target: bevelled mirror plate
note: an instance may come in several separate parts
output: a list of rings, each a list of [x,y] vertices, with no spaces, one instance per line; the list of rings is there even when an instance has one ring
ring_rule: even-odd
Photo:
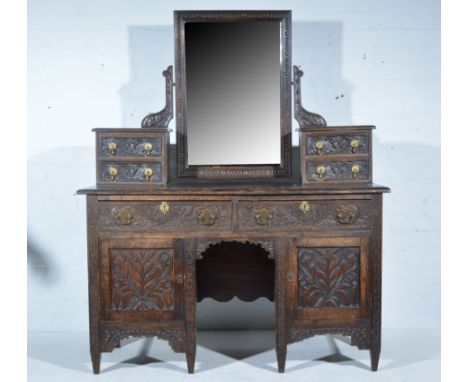
[[[265,178],[290,175],[291,140],[290,29],[291,11],[175,11],[175,44],[177,157],[178,176],[204,178]]]

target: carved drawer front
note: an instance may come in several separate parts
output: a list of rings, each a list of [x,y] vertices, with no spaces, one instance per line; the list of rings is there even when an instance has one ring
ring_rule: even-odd
[[[366,160],[326,161],[318,161],[306,160],[306,174],[308,182],[319,182],[342,181],[356,182],[357,181],[370,181],[370,169],[369,162],[366,158]]]
[[[288,281],[291,287],[289,291],[289,305],[295,319],[355,319],[365,318],[368,314],[368,289],[369,269],[368,264],[369,248],[368,237],[338,237],[331,238],[299,239],[295,245],[290,255]]]
[[[312,200],[264,201],[259,202],[249,201],[240,201],[238,205],[238,218],[240,230],[249,230],[270,229],[274,228],[285,231],[311,230],[330,229],[368,229],[370,225],[371,209],[370,200],[344,200]]]
[[[182,254],[176,253],[171,240],[150,240],[134,239],[130,240],[116,239],[103,241],[101,252],[101,293],[102,309],[106,319],[140,320],[153,319],[175,319],[181,315],[183,276]]]
[[[179,231],[188,232],[192,231],[231,230],[232,224],[232,205],[230,201],[178,201],[167,200],[163,201],[137,202],[103,202],[99,203],[99,212],[98,223],[101,229],[106,230],[146,230],[169,231]]]
[[[369,138],[367,134],[339,135],[334,136],[322,135],[305,134],[306,143],[306,155],[315,156],[321,156],[345,154],[348,155],[365,154],[369,154]]]
[[[163,140],[164,136],[162,134],[158,136],[124,137],[116,136],[99,136],[98,141],[98,153],[100,157],[107,158],[121,157],[140,158],[147,158],[160,157],[162,153]]]
[[[122,162],[100,162],[98,170],[98,183],[104,184],[127,183],[154,184],[163,183],[163,170],[161,162],[134,163]]]

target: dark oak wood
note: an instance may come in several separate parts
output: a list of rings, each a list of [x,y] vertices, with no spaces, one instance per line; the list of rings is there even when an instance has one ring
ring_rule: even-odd
[[[167,341],[174,351],[186,353],[188,373],[194,373],[196,353],[196,305],[205,297],[225,302],[235,296],[247,302],[264,296],[275,303],[276,354],[279,373],[285,372],[287,345],[316,335],[339,334],[351,337],[351,344],[371,352],[371,370],[377,371],[381,347],[382,267],[382,194],[391,190],[372,183],[372,126],[327,126],[324,118],[303,108],[301,98],[301,70],[294,66],[294,113],[300,127],[300,148],[291,148],[290,11],[195,11],[175,13],[177,134],[177,148],[169,145],[168,123],[172,118],[172,66],[163,72],[166,79],[166,106],[159,113],[151,113],[142,120],[142,129],[96,129],[96,187],[79,190],[87,199],[88,279],[90,352],[94,374],[100,373],[101,353],[113,351],[127,337],[157,337]],[[186,21],[220,21],[271,20],[281,22],[282,65],[281,70],[281,98],[282,162],[280,166],[187,166],[183,26]]]

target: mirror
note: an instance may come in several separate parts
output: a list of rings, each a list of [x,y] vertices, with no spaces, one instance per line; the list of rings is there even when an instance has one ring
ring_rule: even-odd
[[[291,114],[289,33],[290,11],[261,12],[257,11],[225,12],[175,11],[176,58],[176,86],[178,175],[211,178],[233,178],[287,176],[290,172],[290,134]]]

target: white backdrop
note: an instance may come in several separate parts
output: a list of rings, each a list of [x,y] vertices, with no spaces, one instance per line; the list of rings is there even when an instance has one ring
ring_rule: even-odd
[[[291,9],[293,14],[292,61],[303,68],[303,105],[323,115],[329,124],[377,124],[374,139],[374,181],[392,187],[392,194],[384,196],[383,327],[440,327],[440,7],[438,0],[345,0],[235,1],[208,1],[42,0],[28,3],[28,244],[28,330],[87,330],[87,300],[85,198],[75,194],[76,189],[94,184],[94,127],[138,127],[142,118],[150,111],[157,111],[164,106],[164,82],[160,72],[173,62],[173,9]],[[199,311],[200,327],[254,327],[272,326],[272,304],[259,300],[239,308],[239,301],[223,306],[207,301]],[[294,131],[292,144],[297,145],[298,137]]]

